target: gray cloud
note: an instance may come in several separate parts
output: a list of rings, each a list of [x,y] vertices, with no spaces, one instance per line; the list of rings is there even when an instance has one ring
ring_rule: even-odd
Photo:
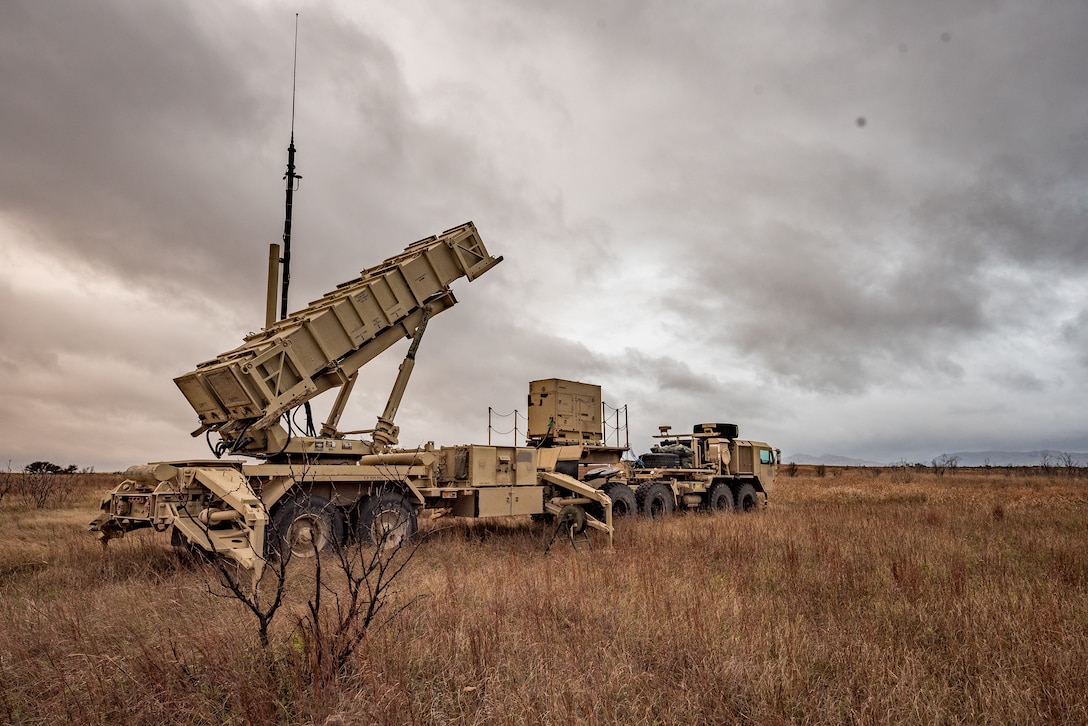
[[[528,379],[557,376],[599,382],[611,400],[630,404],[640,435],[701,420],[737,420],[745,431],[791,448],[895,459],[895,452],[1021,446],[1021,422],[1030,421],[1040,448],[1088,434],[1070,401],[1088,395],[1082,290],[1088,276],[1083,184],[1088,173],[1088,97],[1082,94],[1087,7],[1071,0],[1037,8],[997,2],[880,4],[843,0],[784,11],[769,4],[580,1],[306,8],[301,16],[296,131],[302,187],[296,197],[292,304],[299,306],[419,237],[474,219],[503,266],[456,292],[463,302],[430,330],[401,417],[407,439],[480,440],[486,406],[523,401]],[[13,459],[49,458],[50,432],[64,431],[68,451],[102,467],[200,448],[185,436],[196,423],[169,379],[235,345],[261,318],[267,244],[280,240],[294,11],[266,4],[17,3],[0,26],[0,132],[7,141],[0,187],[0,254],[16,263],[0,280],[0,395]],[[396,370],[395,354],[368,369],[350,413],[368,427]]]
[[[1088,306],[1072,320],[1062,325],[1062,335],[1065,341],[1069,344],[1070,350],[1074,351],[1078,360],[1084,367],[1088,369]]]

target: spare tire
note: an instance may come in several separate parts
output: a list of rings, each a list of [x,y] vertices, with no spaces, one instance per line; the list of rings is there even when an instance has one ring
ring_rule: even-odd
[[[647,453],[640,457],[643,463],[646,468],[679,468],[680,464],[680,455],[675,453]]]

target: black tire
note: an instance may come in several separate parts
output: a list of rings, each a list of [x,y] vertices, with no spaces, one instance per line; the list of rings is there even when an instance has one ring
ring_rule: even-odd
[[[646,453],[640,457],[645,468],[678,468],[680,465],[680,455],[675,453]]]
[[[313,557],[316,552],[326,551],[341,544],[344,538],[344,514],[322,496],[301,494],[285,499],[277,508],[272,518],[271,554],[275,555],[289,550],[292,557]]]
[[[416,510],[404,495],[395,491],[386,491],[370,497],[362,504],[359,513],[357,534],[360,540],[372,544],[396,548],[413,539],[418,531],[418,520]]]
[[[705,503],[705,508],[711,512],[731,512],[734,508],[733,495],[728,483],[719,481],[711,486],[707,493]]]
[[[568,504],[561,509],[557,516],[557,526],[572,536],[579,535],[585,530],[587,523],[586,512],[580,505]]]
[[[661,519],[667,517],[673,513],[675,503],[671,490],[662,482],[649,481],[640,485],[636,492],[636,498],[639,513],[650,519]]]
[[[736,499],[736,508],[738,512],[745,513],[756,510],[759,506],[759,499],[755,487],[750,484],[744,484],[738,489]]]
[[[613,519],[633,516],[638,513],[638,508],[635,493],[625,482],[613,482],[604,487],[604,492],[612,501],[612,513]]]

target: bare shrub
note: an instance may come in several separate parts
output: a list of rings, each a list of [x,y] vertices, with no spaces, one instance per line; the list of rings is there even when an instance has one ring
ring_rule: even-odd
[[[11,469],[11,462],[9,461],[6,469],[0,472],[0,503],[12,491],[15,484],[15,474]]]
[[[1039,468],[1042,474],[1046,476],[1053,474],[1056,464],[1051,452],[1047,451],[1043,451],[1040,455],[1040,461]]]
[[[959,457],[954,455],[944,454],[933,459],[931,463],[934,472],[938,477],[942,477],[946,473],[954,474],[958,466]]]
[[[257,622],[257,635],[270,669],[283,667],[283,653],[303,657],[289,666],[314,689],[322,690],[336,683],[345,672],[358,646],[373,627],[387,623],[423,596],[400,597],[395,584],[411,562],[419,546],[420,538],[406,538],[407,528],[385,527],[373,535],[373,542],[366,536],[340,541],[333,538],[325,551],[319,551],[317,541],[311,538],[312,558],[306,556],[272,527],[270,517],[264,566],[255,582],[251,574],[223,557],[213,556],[210,563],[216,578],[206,586],[215,597],[237,600]],[[302,606],[304,614],[299,616],[284,648],[276,648],[271,635],[272,622],[285,606],[290,607],[300,589],[291,585],[294,580],[310,580],[309,594]],[[380,497],[384,490],[378,489],[371,497]]]
[[[1061,452],[1058,456],[1058,462],[1064,473],[1069,479],[1077,478],[1080,476],[1082,469],[1074,455],[1068,452]]]
[[[283,605],[287,582],[287,567],[291,557],[291,548],[283,548],[283,552],[267,559],[259,577],[254,581],[252,573],[241,569],[234,563],[221,556],[212,555],[211,564],[216,576],[217,589],[208,584],[208,592],[217,597],[237,600],[256,619],[258,640],[266,650],[270,644],[269,629],[276,614]]]
[[[384,529],[374,543],[362,542],[338,543],[334,546],[331,567],[324,567],[320,556],[314,559],[315,567],[313,588],[307,603],[307,614],[299,622],[314,682],[322,687],[332,684],[343,674],[358,646],[372,627],[389,622],[420,599],[422,594],[402,599],[395,583],[409,565],[418,550],[420,538],[410,541],[389,529]]]
[[[912,482],[914,478],[914,472],[912,467],[904,462],[891,465],[889,479],[894,483],[899,484],[907,484]]]
[[[75,467],[74,465],[64,469],[54,464],[39,461],[28,464],[14,480],[14,490],[21,503],[25,506],[42,509],[50,505],[57,507],[64,506],[73,491]]]

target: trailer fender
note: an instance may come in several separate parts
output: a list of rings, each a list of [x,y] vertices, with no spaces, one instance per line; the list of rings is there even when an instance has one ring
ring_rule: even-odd
[[[173,524],[191,543],[211,552],[227,556],[252,573],[254,583],[260,578],[264,565],[263,555],[268,517],[267,508],[251,487],[247,478],[240,472],[234,469],[214,468],[198,468],[193,471],[193,479],[223,500],[225,506],[239,514],[233,520],[234,524],[226,529],[214,529],[193,517],[191,512],[174,508]]]
[[[275,505],[279,503],[290,489],[295,483],[294,479],[290,477],[276,477],[265,484],[262,488],[260,498],[266,509],[270,512]]]

